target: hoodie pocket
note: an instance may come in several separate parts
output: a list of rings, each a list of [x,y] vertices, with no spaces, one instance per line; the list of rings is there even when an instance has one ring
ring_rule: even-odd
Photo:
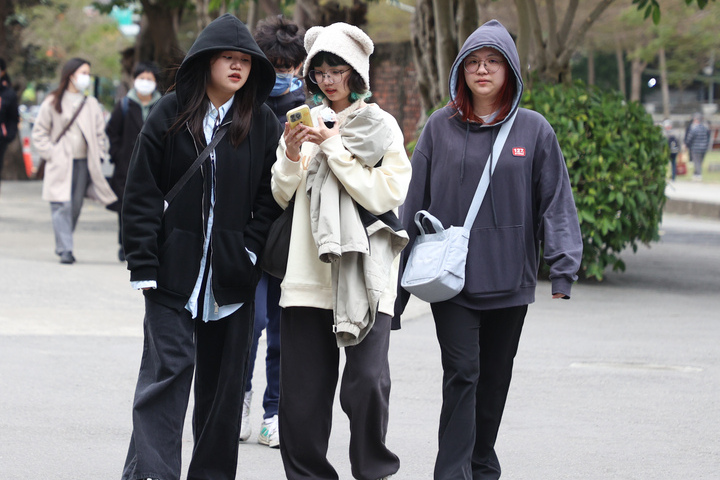
[[[466,268],[466,276],[465,293],[471,296],[481,296],[491,294],[511,293],[519,289],[522,281],[522,275],[525,262],[524,229],[522,225],[495,228],[476,228],[471,231],[469,242],[469,250]]]
[[[200,236],[188,231],[174,228],[159,250],[159,258],[158,283],[159,287],[164,288],[173,292],[188,296],[192,293],[198,273],[202,251],[202,240]]]
[[[214,229],[212,236],[213,273],[214,281],[220,288],[254,288],[259,278],[258,270],[252,262],[245,246],[244,232],[220,229]]]

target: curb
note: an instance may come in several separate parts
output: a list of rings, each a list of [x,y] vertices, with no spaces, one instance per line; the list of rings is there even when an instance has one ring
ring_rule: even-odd
[[[666,202],[664,208],[664,213],[674,214],[689,215],[720,220],[720,204],[704,202],[693,200],[678,199],[666,198]]]

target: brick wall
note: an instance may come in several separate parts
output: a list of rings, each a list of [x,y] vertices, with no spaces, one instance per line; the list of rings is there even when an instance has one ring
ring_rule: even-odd
[[[401,43],[394,43],[376,44],[374,52],[371,57],[370,80],[371,90],[373,94],[371,101],[375,102],[382,108],[394,116],[403,131],[405,144],[414,139],[416,134],[417,124],[421,114],[421,109],[416,80],[416,75],[410,41]]]

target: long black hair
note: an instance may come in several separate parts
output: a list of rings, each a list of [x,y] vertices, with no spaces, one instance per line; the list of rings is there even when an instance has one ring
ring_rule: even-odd
[[[177,133],[187,124],[193,136],[201,140],[205,140],[203,123],[210,103],[206,90],[210,80],[211,73],[210,69],[211,63],[222,51],[211,51],[192,60],[192,64],[182,65],[183,75],[180,80],[183,84],[181,88],[185,94],[182,100],[182,110],[174,123],[167,133]],[[237,148],[247,136],[250,130],[254,111],[259,105],[256,100],[258,75],[252,75],[252,68],[256,65],[255,57],[251,55],[252,63],[251,72],[245,83],[235,94],[235,98],[230,112],[231,122],[228,133],[231,145]],[[177,90],[177,83],[170,87],[169,91]]]
[[[71,76],[81,67],[86,64],[90,66],[90,62],[84,59],[76,57],[67,61],[63,66],[61,72],[59,86],[50,94],[54,95],[53,106],[58,113],[62,113],[62,107],[61,105],[63,96],[69,85]]]

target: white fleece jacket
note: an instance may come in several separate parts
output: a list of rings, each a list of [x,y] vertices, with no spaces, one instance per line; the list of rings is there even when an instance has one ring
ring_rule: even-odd
[[[310,220],[310,202],[306,194],[307,164],[319,147],[327,157],[328,164],[335,175],[355,201],[371,213],[377,215],[390,211],[396,212],[405,199],[411,176],[410,162],[405,151],[402,132],[394,118],[386,112],[379,110],[392,130],[394,138],[379,167],[367,167],[355,159],[344,146],[339,135],[329,138],[319,146],[307,142],[302,147],[300,161],[294,162],[287,158],[282,137],[277,152],[277,160],[272,169],[272,191],[276,201],[285,208],[295,194],[291,241],[286,275],[281,285],[280,307],[310,307],[333,310],[333,295],[330,264],[319,261],[317,248],[312,234]],[[378,311],[393,316],[399,262],[397,257],[393,263],[390,281],[380,299]],[[363,101],[359,101],[336,115],[341,126],[351,112],[367,106]],[[311,113],[314,123],[326,105],[313,108]]]

